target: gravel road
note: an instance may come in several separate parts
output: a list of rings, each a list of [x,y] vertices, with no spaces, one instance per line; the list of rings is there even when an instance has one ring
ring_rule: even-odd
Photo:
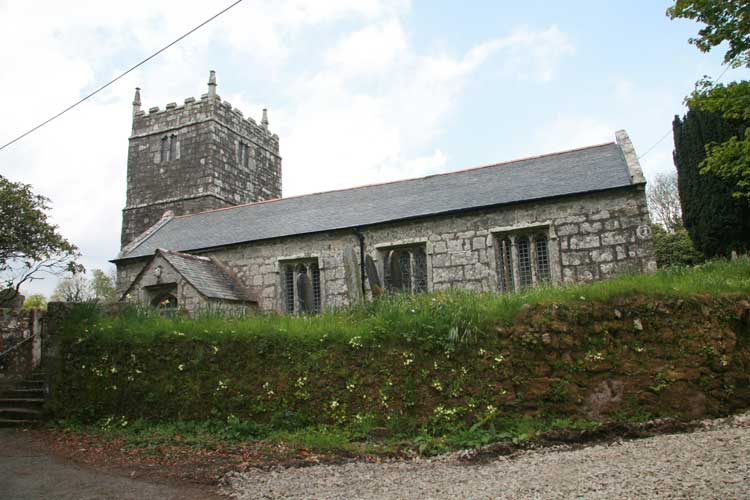
[[[270,499],[330,500],[335,499],[580,499],[750,499],[750,412],[730,418],[703,422],[701,430],[686,434],[664,435],[646,439],[598,445],[576,450],[545,449],[523,452],[511,458],[501,458],[484,465],[461,465],[453,455],[432,460],[379,464],[355,463],[340,465],[231,473],[225,477],[225,492],[239,500]]]

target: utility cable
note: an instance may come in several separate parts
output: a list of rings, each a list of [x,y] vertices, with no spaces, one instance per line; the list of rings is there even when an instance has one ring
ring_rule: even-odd
[[[0,151],[32,133],[66,113],[111,85],[125,76],[179,42],[237,5],[244,0],[236,0],[236,1],[208,19],[149,56],[128,69],[121,74],[55,115],[39,124],[0,147]]]
[[[656,142],[642,154],[638,158],[639,161],[648,154],[667,138],[672,131],[671,128]],[[732,60],[725,68],[722,72],[716,79],[713,83],[718,83],[721,79],[727,72],[732,66]]]

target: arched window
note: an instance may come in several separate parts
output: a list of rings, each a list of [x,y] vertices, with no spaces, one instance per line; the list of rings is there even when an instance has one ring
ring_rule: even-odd
[[[545,232],[532,233],[528,231],[520,231],[509,234],[505,233],[497,236],[497,245],[496,249],[498,289],[502,292],[512,292],[518,289],[524,289],[545,282],[551,281],[551,263],[549,253],[549,238]]]
[[[159,295],[152,300],[151,305],[159,309],[176,309],[178,305],[178,302],[176,297],[170,293],[167,293]]]
[[[401,291],[413,293],[427,292],[427,260],[424,245],[415,245],[407,247],[401,247],[390,250],[386,250],[383,254],[383,261],[384,281],[386,290],[393,292]]]
[[[317,314],[321,312],[321,301],[320,270],[317,261],[309,261],[305,262],[291,262],[282,264],[282,282],[284,303],[283,307],[285,312],[293,314],[297,313]]]
[[[161,139],[160,160],[161,162],[165,162],[169,160],[169,154],[170,148],[169,143],[169,139],[166,135]]]

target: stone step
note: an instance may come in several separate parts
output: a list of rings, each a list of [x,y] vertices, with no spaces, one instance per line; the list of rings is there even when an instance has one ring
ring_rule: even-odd
[[[42,411],[38,409],[34,409],[26,408],[16,406],[14,407],[0,408],[0,419],[17,419],[30,420],[37,419],[41,417]]]
[[[46,398],[46,390],[43,388],[30,388],[22,389],[16,388],[14,389],[10,389],[0,394],[0,398],[22,398],[26,397],[39,398]]]
[[[46,382],[43,380],[32,380],[26,379],[18,382],[16,385],[17,388],[41,389],[46,388]]]
[[[9,397],[2,397],[0,400],[0,410],[4,408],[25,408],[36,409],[44,405],[46,399],[42,398],[20,397],[11,398]]]
[[[40,424],[39,420],[29,419],[12,419],[0,418],[0,428],[15,427],[27,427],[36,426]]]

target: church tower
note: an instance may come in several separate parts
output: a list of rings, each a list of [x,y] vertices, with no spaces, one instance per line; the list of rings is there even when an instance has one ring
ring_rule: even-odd
[[[166,210],[180,215],[281,197],[281,161],[278,135],[269,133],[267,112],[264,108],[260,125],[218,97],[215,71],[211,71],[208,83],[208,92],[199,99],[187,98],[181,107],[174,103],[167,104],[165,111],[153,106],[146,112],[141,110],[140,88],[136,90],[133,106],[132,132],[129,142],[127,170],[127,201],[123,213],[121,246],[125,246],[161,219]]]

